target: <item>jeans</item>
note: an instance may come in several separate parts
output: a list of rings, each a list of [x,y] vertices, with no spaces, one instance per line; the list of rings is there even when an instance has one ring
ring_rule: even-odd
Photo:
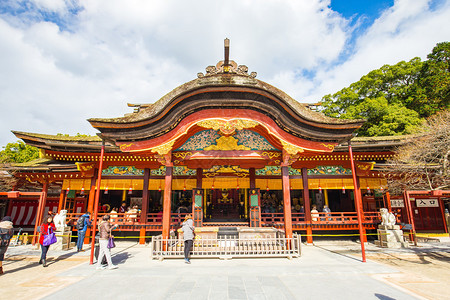
[[[193,244],[193,240],[188,240],[184,241],[184,253],[185,259],[189,259],[189,255]]]
[[[100,248],[100,252],[97,261],[97,267],[100,268],[103,257],[106,256],[106,259],[109,267],[113,266],[113,263],[112,263],[110,250],[111,249],[107,248],[108,243],[108,239],[100,239],[99,242]]]
[[[84,239],[85,237],[86,231],[78,231],[77,249],[78,251],[82,250],[83,246]]]
[[[49,249],[50,245],[46,246],[41,245],[41,261],[46,259],[46,256]]]

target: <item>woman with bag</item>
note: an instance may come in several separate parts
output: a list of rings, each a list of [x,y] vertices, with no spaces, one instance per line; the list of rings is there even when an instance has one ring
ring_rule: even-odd
[[[40,237],[39,242],[41,246],[42,254],[41,252],[41,257],[39,263],[43,265],[43,267],[47,267],[46,262],[46,258],[48,250],[51,244],[52,244],[56,242],[56,237],[54,232],[56,229],[55,225],[53,222],[53,217],[49,215],[47,218],[46,223],[43,223],[40,228]]]
[[[109,221],[110,217],[109,215],[104,215],[101,222],[98,227],[99,233],[100,234],[99,238],[100,252],[97,260],[97,264],[96,269],[104,269],[101,263],[105,255],[108,265],[108,269],[114,269],[118,268],[117,266],[112,264],[110,248],[114,247],[113,237],[110,232],[117,227],[117,224],[112,226]]]
[[[2,264],[4,259],[4,256],[6,252],[13,234],[14,233],[12,220],[10,216],[5,216],[0,223],[0,275],[3,274],[3,268]]]

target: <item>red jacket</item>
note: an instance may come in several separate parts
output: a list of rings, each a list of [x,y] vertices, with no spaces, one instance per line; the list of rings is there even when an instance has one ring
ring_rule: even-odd
[[[51,227],[54,233],[56,229],[56,228],[53,222],[51,223],[43,223],[41,227],[41,233],[39,241],[39,242],[42,246],[44,239],[44,235],[47,235],[49,227]]]

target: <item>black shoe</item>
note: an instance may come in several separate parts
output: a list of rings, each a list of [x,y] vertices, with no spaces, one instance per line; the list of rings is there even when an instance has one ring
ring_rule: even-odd
[[[42,259],[40,259],[39,262],[39,264],[42,264]]]
[[[47,267],[45,259],[43,259],[42,262],[43,267]]]

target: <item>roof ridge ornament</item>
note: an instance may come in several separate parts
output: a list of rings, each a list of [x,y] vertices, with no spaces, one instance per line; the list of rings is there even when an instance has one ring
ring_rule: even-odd
[[[206,74],[199,72],[197,75],[198,78],[220,74],[234,74],[248,76],[252,78],[256,78],[257,74],[256,72],[252,72],[248,75],[248,67],[245,65],[239,65],[234,61],[229,59],[229,53],[230,41],[227,37],[224,41],[224,60],[219,61],[215,66],[210,66],[206,67]]]

